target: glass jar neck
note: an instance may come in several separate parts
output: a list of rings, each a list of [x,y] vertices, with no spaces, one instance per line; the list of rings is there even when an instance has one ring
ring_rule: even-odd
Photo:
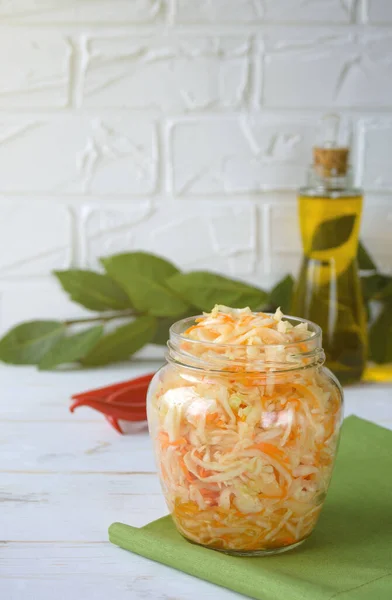
[[[304,322],[308,325],[309,337],[303,340],[286,344],[268,344],[257,346],[218,344],[207,341],[192,340],[185,336],[184,332],[193,325],[198,317],[192,317],[175,323],[170,330],[170,338],[167,344],[168,348],[167,357],[168,362],[198,370],[210,372],[241,373],[275,373],[300,370],[322,366],[325,360],[325,355],[321,345],[322,338],[321,329],[316,325],[308,321],[291,317],[286,317],[294,326]]]

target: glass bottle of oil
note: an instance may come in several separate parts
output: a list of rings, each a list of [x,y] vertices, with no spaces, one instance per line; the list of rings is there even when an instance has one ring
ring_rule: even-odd
[[[298,199],[299,216],[304,255],[293,298],[292,313],[318,323],[323,329],[323,343],[326,353],[327,365],[335,374],[343,385],[360,380],[365,366],[367,349],[366,321],[356,259],[363,198],[361,189],[353,188],[351,170],[349,166],[349,146],[340,142],[341,130],[339,116],[329,115],[323,118],[320,129],[322,136],[313,149],[313,164],[309,171],[307,186],[300,189]]]

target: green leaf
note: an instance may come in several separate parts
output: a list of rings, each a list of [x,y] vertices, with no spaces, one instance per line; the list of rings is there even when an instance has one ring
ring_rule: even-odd
[[[375,300],[383,302],[392,300],[392,278],[375,272],[373,275],[365,276],[361,277],[361,283],[362,293],[365,303],[371,300]]]
[[[175,318],[171,317],[165,318],[161,318],[157,319],[157,325],[155,333],[151,343],[157,345],[165,346],[169,338],[169,331],[171,326],[176,322],[185,318],[190,317],[195,315],[198,309],[194,309],[187,312],[180,316]]]
[[[139,317],[132,322],[118,328],[104,337],[100,339],[93,349],[82,359],[82,363],[87,366],[99,366],[128,359],[134,353],[152,340],[156,327],[156,320],[152,317]]]
[[[140,252],[115,255],[105,259],[100,259],[107,272],[127,293],[134,307],[141,312],[147,312],[152,315],[165,317],[181,315],[190,307],[167,287],[166,280],[180,271],[171,263],[154,255]]]
[[[0,341],[0,360],[7,363],[14,364],[27,365],[38,364],[42,358],[55,343],[64,335],[65,327],[63,323],[56,321],[33,321],[20,324],[9,331]]]
[[[133,308],[128,296],[115,281],[106,275],[87,270],[72,269],[63,271],[55,271],[54,273],[60,282],[63,288],[70,296],[73,301],[91,310],[97,311],[116,310],[123,310]]]
[[[369,339],[370,359],[377,363],[384,364],[382,363],[392,362],[392,304],[390,304],[385,306],[383,310],[369,330]]]
[[[373,299],[378,295],[385,285],[385,277],[377,273],[376,274],[361,277],[360,282],[361,282],[362,294],[365,301],[368,301]]]
[[[376,265],[364,246],[360,240],[358,247],[357,255],[358,265],[360,270],[372,270],[376,271],[377,269]]]
[[[290,275],[288,275],[283,279],[271,290],[269,298],[269,302],[275,309],[281,306],[281,310],[285,313],[288,314],[290,311],[291,304],[294,285],[294,278]]]
[[[375,295],[375,299],[381,301],[387,301],[392,300],[392,277],[390,277],[382,276],[382,283],[377,291]]]
[[[151,343],[157,345],[165,346],[169,338],[169,330],[172,324],[177,321],[177,319],[169,318],[161,318],[157,320],[157,325],[155,333]]]
[[[320,224],[315,233],[312,242],[311,251],[322,251],[338,247],[347,242],[351,235],[357,218],[355,214],[351,215],[346,215],[333,219],[326,220]]]
[[[61,364],[72,363],[79,360],[92,350],[102,335],[104,330],[103,326],[99,325],[71,336],[62,338],[57,341],[42,358],[39,364],[39,370],[50,370]]]
[[[208,272],[199,271],[186,274],[177,274],[167,280],[167,285],[191,304],[203,311],[210,311],[216,303],[239,308],[248,306],[253,309],[261,308],[265,303],[267,299],[267,293],[262,290],[238,281],[234,280]]]
[[[364,306],[366,322],[368,325],[372,319],[372,306],[370,301],[364,301]]]

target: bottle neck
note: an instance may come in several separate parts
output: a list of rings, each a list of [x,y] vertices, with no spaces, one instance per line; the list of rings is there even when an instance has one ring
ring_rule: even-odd
[[[357,196],[362,195],[362,191],[358,188],[354,188],[353,181],[353,175],[352,170],[350,167],[345,174],[337,175],[336,176],[332,175],[327,176],[319,171],[316,166],[312,165],[308,170],[306,183],[305,187],[301,188],[301,192],[306,191],[309,195],[328,196]]]

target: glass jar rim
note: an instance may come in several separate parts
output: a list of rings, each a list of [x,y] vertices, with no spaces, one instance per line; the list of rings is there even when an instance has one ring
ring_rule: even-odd
[[[258,348],[268,348],[270,352],[290,349],[294,351],[292,355],[293,359],[289,362],[263,361],[249,357],[232,359],[224,355],[214,364],[205,359],[201,359],[191,353],[184,351],[182,344],[190,344],[195,348],[202,349],[203,345],[207,349],[215,348],[219,350],[234,351],[239,349],[244,350],[247,346],[235,344],[217,344],[212,341],[193,340],[182,334],[199,318],[204,315],[196,315],[176,321],[170,328],[169,335],[167,359],[171,362],[202,370],[221,371],[228,371],[227,365],[231,365],[234,371],[236,366],[243,366],[247,364],[247,371],[269,370],[276,372],[307,368],[323,364],[325,360],[325,355],[321,345],[322,337],[322,330],[317,324],[306,319],[284,315],[284,319],[288,321],[293,325],[306,324],[311,334],[303,339],[282,344],[259,344]],[[313,346],[311,350],[304,351],[302,346],[307,343]],[[274,318],[274,313],[263,313],[267,317]],[[296,356],[299,361],[294,361]]]

